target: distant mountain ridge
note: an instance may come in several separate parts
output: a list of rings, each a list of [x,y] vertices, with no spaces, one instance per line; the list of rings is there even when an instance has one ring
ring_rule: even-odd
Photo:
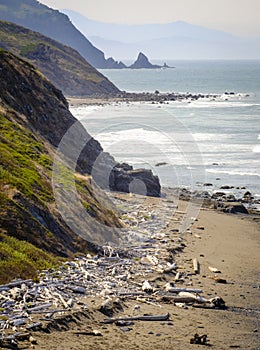
[[[116,95],[120,92],[118,88],[87,62],[78,52],[73,49],[43,35],[12,23],[0,21],[0,47],[13,53],[27,60],[40,70],[49,80],[65,94],[69,96],[112,96]]]
[[[62,12],[67,14],[78,29],[87,36],[92,42],[103,50],[108,55],[113,55],[122,60],[135,58],[138,52],[145,52],[150,58],[163,60],[176,59],[260,59],[260,38],[241,38],[225,32],[210,29],[180,21],[170,23],[162,24],[128,25],[121,24],[105,23],[91,20],[74,11],[68,10],[62,10]]]
[[[105,57],[103,52],[95,47],[71,22],[66,15],[44,5],[35,0],[0,0],[0,20],[9,21],[38,32],[53,39],[71,47],[78,51],[88,62],[96,68],[117,68],[119,63],[111,58],[108,61]]]

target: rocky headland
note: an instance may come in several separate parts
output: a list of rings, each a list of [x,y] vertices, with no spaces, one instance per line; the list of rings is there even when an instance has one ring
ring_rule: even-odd
[[[9,22],[0,21],[0,48],[7,50],[27,61],[34,65],[38,69],[58,88],[67,96],[82,96],[84,97],[107,96],[114,97],[121,91],[98,71],[92,66],[75,50],[67,46],[45,36],[39,33]]]

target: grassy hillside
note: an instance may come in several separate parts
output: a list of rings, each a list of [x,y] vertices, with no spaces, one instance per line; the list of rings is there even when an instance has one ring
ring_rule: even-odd
[[[62,258],[68,258],[79,252],[84,252],[95,249],[94,245],[73,231],[64,220],[57,208],[52,187],[52,168],[55,146],[65,129],[75,120],[67,108],[66,101],[59,91],[29,64],[7,52],[0,50],[0,78],[2,83],[0,87],[0,225],[0,283],[8,281],[15,277],[35,277],[37,269],[52,267]],[[73,179],[76,185],[76,190],[83,206],[94,220],[102,223],[104,227],[120,227],[120,223],[115,215],[111,210],[104,207],[91,186],[89,177],[71,173],[69,180]],[[76,223],[82,221],[81,213],[77,213],[76,208],[70,208]],[[64,190],[69,177],[64,177],[64,184],[60,191]],[[62,123],[60,129],[55,128],[55,123]],[[91,234],[92,227],[87,227],[86,231]],[[35,88],[30,91],[29,86]],[[98,145],[93,142],[92,147]],[[101,152],[99,147],[96,152]]]
[[[25,59],[37,67],[48,79],[68,96],[89,96],[112,95],[119,93],[119,90],[106,78],[93,67],[75,50],[40,34],[12,23],[0,21],[0,48],[7,50]]]

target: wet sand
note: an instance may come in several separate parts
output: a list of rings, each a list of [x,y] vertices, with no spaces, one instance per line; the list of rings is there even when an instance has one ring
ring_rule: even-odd
[[[244,215],[223,214],[203,207],[189,232],[181,233],[172,232],[176,226],[174,219],[166,225],[165,232],[171,232],[172,241],[181,242],[186,246],[183,251],[176,253],[175,258],[178,267],[177,271],[186,273],[191,278],[192,288],[199,288],[203,290],[203,296],[207,298],[218,296],[224,299],[227,309],[223,310],[188,307],[180,308],[172,303],[168,304],[160,302],[147,303],[136,300],[120,300],[122,310],[115,313],[114,317],[120,317],[150,314],[164,314],[169,312],[170,316],[169,320],[161,322],[135,321],[133,325],[125,327],[119,327],[114,324],[102,324],[107,317],[95,308],[104,299],[100,298],[87,297],[89,309],[68,318],[61,317],[60,321],[55,321],[49,329],[50,333],[36,332],[32,335],[37,339],[37,344],[33,348],[50,350],[87,349],[96,350],[111,349],[115,350],[128,349],[151,350],[172,349],[183,350],[200,348],[203,346],[190,344],[190,340],[196,332],[200,335],[207,334],[209,340],[208,345],[215,349],[260,349],[259,304],[259,291],[260,263],[259,246],[260,222],[259,217],[250,218]],[[130,211],[132,203],[139,200],[145,210],[149,211],[160,199],[145,199],[123,194],[119,195],[125,200]],[[153,274],[147,277],[160,286],[169,281],[174,281],[174,275]],[[194,274],[192,259],[197,257],[200,267],[200,274]],[[178,202],[178,217],[186,210],[187,202]],[[215,275],[227,281],[227,283],[218,283],[209,277]],[[215,274],[208,269],[209,266],[218,268],[222,273]],[[98,330],[102,335],[98,336],[92,335],[93,330]],[[176,282],[176,286],[182,286],[181,282]],[[164,201],[167,206],[167,197]]]

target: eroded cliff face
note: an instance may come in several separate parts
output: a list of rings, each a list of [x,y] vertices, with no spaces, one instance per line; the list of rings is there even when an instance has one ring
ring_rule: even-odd
[[[89,136],[85,130],[69,112],[67,102],[61,92],[57,89],[32,66],[8,52],[0,51],[0,165],[0,254],[1,258],[0,271],[0,280],[4,281],[19,276],[26,277],[35,275],[37,269],[46,267],[47,261],[53,262],[52,256],[69,257],[78,252],[84,252],[96,249],[95,240],[91,235],[98,235],[106,237],[106,231],[111,232],[122,225],[110,207],[102,204],[103,194],[93,189],[90,176],[83,176],[73,170],[73,165],[67,169],[61,162],[63,174],[58,192],[62,194],[72,182],[74,192],[78,197],[82,207],[79,211],[76,205],[71,207],[65,196],[63,204],[70,209],[70,220],[74,221],[74,226],[70,225],[66,217],[62,216],[58,207],[52,184],[53,160],[59,144],[66,131],[74,124],[78,125],[78,131],[89,139],[82,152],[78,168],[85,175],[90,172],[95,159],[102,151],[100,144]],[[32,255],[30,247],[39,247],[33,263],[26,254],[10,254],[9,237],[13,237],[17,248],[23,240],[26,247],[20,248]],[[45,265],[40,266],[36,264],[40,255],[44,257]],[[8,268],[13,268],[13,273],[8,274]],[[74,145],[77,146],[77,139],[73,139]],[[73,149],[73,144],[67,147]]]
[[[137,180],[145,185],[145,192],[140,194],[160,196],[160,186],[158,178],[146,170],[134,170],[126,164],[118,164],[110,154],[104,152],[99,142],[92,138],[81,124],[73,117],[68,108],[68,104],[61,91],[56,88],[33,66],[8,52],[0,50],[0,148],[1,152],[0,165],[0,225],[4,234],[30,243],[44,251],[59,256],[68,257],[77,252],[84,252],[89,249],[96,249],[98,244],[103,244],[110,241],[117,242],[120,238],[120,232],[116,229],[122,226],[102,189],[138,192],[140,188],[130,185]],[[58,180],[54,177],[55,169],[58,174]],[[1,234],[0,236],[0,256],[1,254]]]

